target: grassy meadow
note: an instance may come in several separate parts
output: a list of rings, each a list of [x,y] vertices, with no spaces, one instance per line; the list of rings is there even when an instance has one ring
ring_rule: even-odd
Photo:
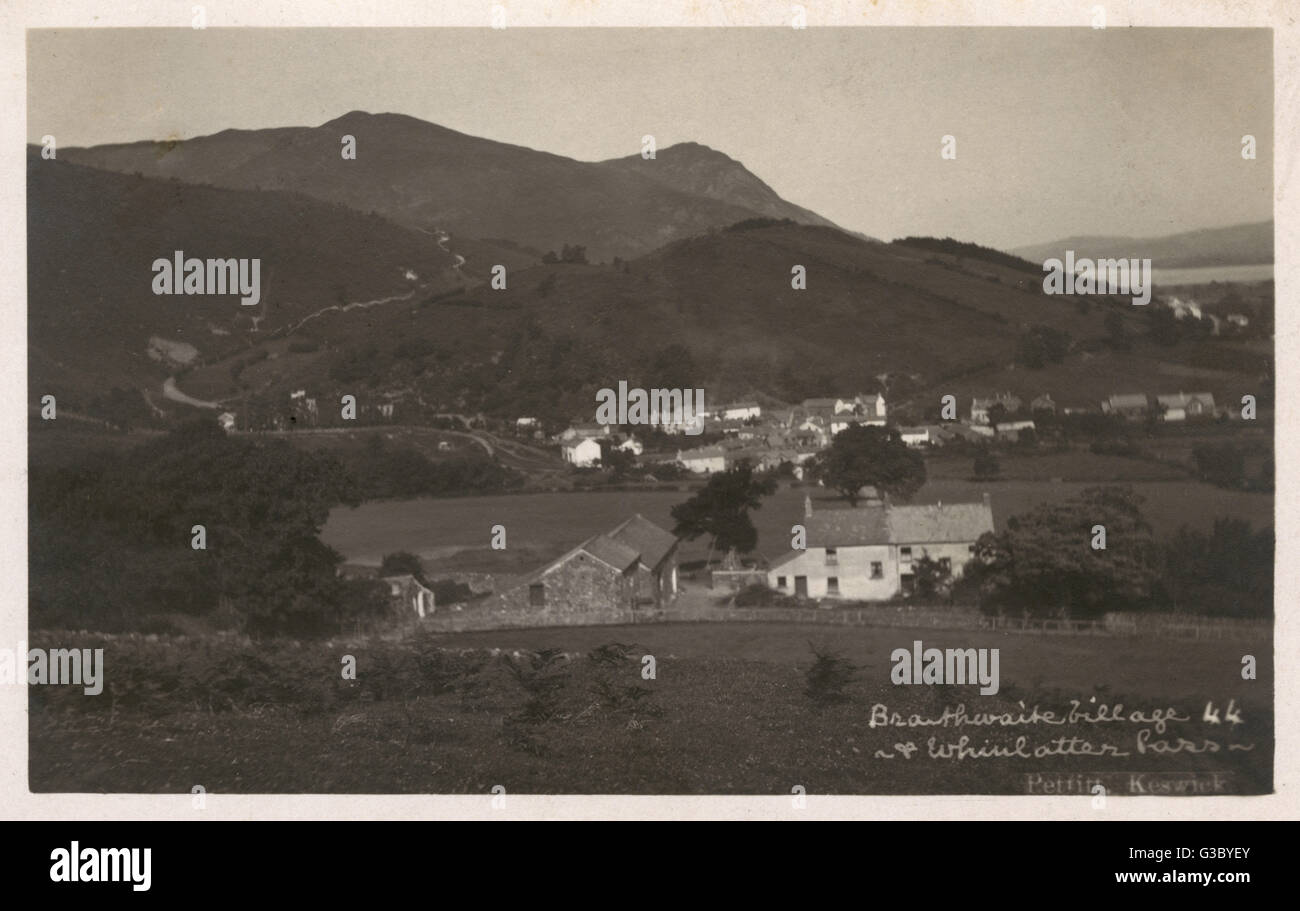
[[[149,642],[141,638],[92,643],[106,646],[106,692],[91,699],[61,687],[32,688],[29,785],[33,791],[187,793],[197,783],[212,793],[487,793],[498,784],[511,793],[788,794],[798,784],[810,794],[1025,793],[1028,773],[1227,771],[1237,793],[1264,793],[1272,790],[1272,672],[1269,642],[1200,642],[854,628],[833,630],[786,624],[681,624],[507,631],[329,643]],[[999,647],[1000,693],[986,697],[970,686],[894,686],[888,652],[917,638],[934,647]],[[969,714],[1054,711],[1063,725],[872,726],[885,710],[934,718],[960,703]],[[810,640],[855,664],[855,676],[834,697],[809,694]],[[1014,746],[1019,735],[1049,756],[947,757],[944,752],[966,735],[968,748]],[[1102,705],[1123,704],[1120,721],[1069,720],[1071,701],[1096,718]],[[1259,680],[1240,680],[1241,654],[1259,657]],[[357,680],[340,680],[342,654],[357,658]],[[643,655],[655,656],[655,679],[642,678]],[[1217,726],[1202,720],[1208,702],[1226,720]],[[536,651],[511,659],[511,649],[563,650],[567,657]],[[1226,723],[1230,699],[1240,723]],[[1106,744],[1122,755],[1098,755]]]

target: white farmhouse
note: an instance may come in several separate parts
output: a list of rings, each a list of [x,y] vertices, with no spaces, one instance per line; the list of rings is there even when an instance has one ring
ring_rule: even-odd
[[[877,502],[855,508],[826,510],[812,514],[810,504],[805,507],[806,550],[792,551],[768,569],[768,586],[786,594],[816,599],[886,600],[900,593],[908,594],[915,589],[914,563],[927,556],[955,579],[961,576],[965,564],[974,556],[976,542],[983,533],[995,531],[988,494],[980,503],[898,506]]]

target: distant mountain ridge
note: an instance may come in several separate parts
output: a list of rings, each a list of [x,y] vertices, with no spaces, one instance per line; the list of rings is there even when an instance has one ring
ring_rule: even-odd
[[[1204,229],[1151,238],[1098,235],[1069,237],[1049,243],[1018,247],[1008,251],[1014,255],[1040,263],[1049,258],[1061,258],[1067,250],[1073,250],[1076,257],[1099,258],[1150,258],[1154,268],[1188,268],[1272,263],[1274,259],[1273,235],[1275,223],[1271,220],[1211,229]]]
[[[826,219],[784,200],[736,160],[701,145],[685,144],[660,150],[655,160],[625,159],[591,163],[466,134],[404,115],[354,111],[318,126],[226,131],[182,141],[134,143],[60,149],[60,159],[106,170],[237,189],[286,190],[382,216],[400,225],[425,230],[434,228],[479,238],[505,238],[543,251],[571,244],[586,246],[591,260],[642,255],[669,242],[759,215],[793,219],[801,223],[831,225]],[[356,160],[344,160],[340,154],[344,135],[356,139]]]

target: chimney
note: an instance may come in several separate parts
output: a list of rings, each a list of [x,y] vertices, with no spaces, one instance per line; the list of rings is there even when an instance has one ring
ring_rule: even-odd
[[[813,513],[810,495],[805,495],[804,510],[804,517],[811,517]]]

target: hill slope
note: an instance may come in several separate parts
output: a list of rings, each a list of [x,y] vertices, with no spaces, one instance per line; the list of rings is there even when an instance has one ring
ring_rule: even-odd
[[[166,362],[150,357],[151,337],[165,340],[161,349],[184,353],[192,345],[199,360],[224,357],[327,306],[456,286],[453,255],[440,249],[432,237],[351,210],[288,193],[235,191],[110,173],[55,160],[41,160],[38,150],[28,149],[29,365],[33,396],[49,386],[89,393],[114,385],[146,386],[170,372]],[[176,249],[195,257],[261,259],[261,305],[244,306],[232,295],[156,296],[151,289],[153,260],[171,257]]]
[[[626,380],[635,387],[704,387],[710,401],[753,395],[782,400],[884,389],[892,406],[911,400],[921,410],[934,407],[943,393],[964,397],[1009,387],[1033,395],[1048,391],[1063,404],[1086,403],[1112,391],[1206,389],[1225,395],[1268,368],[1268,357],[1207,350],[1200,367],[1182,346],[1159,350],[1142,341],[1153,307],[1042,294],[1040,277],[1019,263],[955,242],[921,238],[887,244],[866,242],[836,229],[757,218],[673,243],[621,264],[541,264],[527,251],[457,236],[446,239],[283,191],[248,192],[122,175],[29,156],[30,390],[33,400],[46,393],[98,396],[115,385],[145,391],[159,404],[162,379],[177,373],[180,390],[198,399],[283,408],[287,390],[305,388],[314,396],[395,391],[427,410],[565,419],[591,412],[594,390]],[[265,306],[245,309],[231,296],[161,297],[151,294],[152,261],[178,248],[195,257],[261,257]],[[1034,370],[1013,367],[1018,342],[1029,326],[1047,326],[1077,343],[1066,361]],[[1132,350],[1105,354],[1106,317],[1118,313]],[[508,288],[494,291],[485,282],[489,262],[507,264]],[[806,290],[791,288],[791,269],[806,269]]]
[[[641,169],[611,162],[586,162],[471,136],[403,115],[353,112],[319,126],[247,131],[232,130],[180,142],[148,142],[59,150],[62,159],[104,169],[234,188],[289,190],[385,217],[407,227],[445,230],[474,237],[506,238],[544,251],[572,243],[586,246],[592,260],[637,256],[670,241],[768,212],[749,208],[751,203],[802,221],[825,221],[782,200],[730,158],[725,182],[705,179],[703,187],[685,179],[661,180]],[[341,138],[348,134],[356,139],[356,160],[341,158]],[[663,163],[673,168],[689,156],[670,153]]]

